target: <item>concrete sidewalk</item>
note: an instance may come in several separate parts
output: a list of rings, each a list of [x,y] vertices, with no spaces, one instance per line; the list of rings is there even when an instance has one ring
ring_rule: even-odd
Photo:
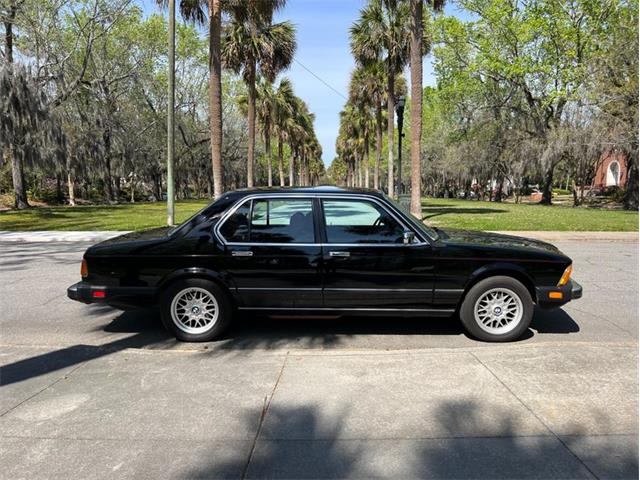
[[[1,478],[346,478],[638,478],[638,422],[637,343],[579,344],[518,344],[469,348],[378,352],[299,350],[281,351],[181,351],[117,350],[79,345],[60,349],[2,346]]]
[[[126,231],[34,231],[30,232],[12,231],[0,231],[0,242],[100,242],[129,232]],[[639,232],[590,232],[538,231],[496,231],[496,233],[519,236],[549,241],[605,241],[628,242],[639,242]]]

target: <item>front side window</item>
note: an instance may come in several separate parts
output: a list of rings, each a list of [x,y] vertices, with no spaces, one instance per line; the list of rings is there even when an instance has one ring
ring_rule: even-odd
[[[327,241],[333,243],[358,244],[363,243],[403,243],[404,228],[382,207],[373,202],[360,200],[322,200],[326,227]]]
[[[250,212],[251,201],[248,201],[239,207],[224,223],[220,228],[220,234],[229,242],[249,242],[249,224],[248,219]]]
[[[315,243],[312,200],[308,199],[255,199],[244,204],[231,215],[220,228],[220,233],[228,242],[237,243]]]

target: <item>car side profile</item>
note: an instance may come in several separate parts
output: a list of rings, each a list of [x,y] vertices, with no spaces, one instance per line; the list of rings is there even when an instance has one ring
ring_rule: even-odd
[[[551,244],[525,238],[487,233],[434,229],[417,220],[380,191],[331,187],[244,190],[229,192],[176,228],[167,227],[123,235],[90,247],[84,254],[81,270],[82,281],[68,288],[69,298],[86,303],[101,303],[123,309],[159,305],[164,326],[182,341],[208,341],[219,337],[232,320],[235,311],[258,311],[270,314],[372,315],[438,317],[459,317],[469,334],[481,340],[501,342],[517,339],[529,328],[535,304],[543,308],[557,307],[582,296],[582,287],[571,279],[572,261]]]

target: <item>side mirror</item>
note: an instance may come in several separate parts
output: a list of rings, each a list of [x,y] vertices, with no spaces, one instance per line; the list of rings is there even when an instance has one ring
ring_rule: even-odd
[[[411,231],[405,231],[403,234],[403,243],[406,244],[410,244],[414,243],[415,237],[415,233]]]

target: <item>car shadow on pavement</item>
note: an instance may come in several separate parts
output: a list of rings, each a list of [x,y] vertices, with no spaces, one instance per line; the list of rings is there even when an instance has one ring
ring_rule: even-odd
[[[281,348],[338,348],[354,336],[363,337],[378,335],[393,337],[398,336],[439,335],[460,336],[466,334],[459,321],[455,318],[351,317],[327,318],[271,318],[266,316],[242,314],[238,316],[231,327],[220,340],[204,344],[203,348],[225,352],[259,350],[273,350]],[[0,367],[0,385],[6,385],[67,368],[126,349],[170,349],[182,344],[174,339],[162,326],[157,309],[125,311],[97,330],[115,334],[128,333],[132,335],[98,345],[75,345],[14,362]],[[548,311],[536,309],[531,327],[518,341],[526,340],[534,336],[533,329],[539,334],[565,334],[579,332],[579,327],[567,313],[560,309]],[[109,307],[101,306],[89,309],[89,314],[99,316],[111,310]],[[399,348],[398,342],[385,346],[383,341],[382,349]]]
[[[533,419],[509,409],[475,400],[435,399],[434,409],[424,413],[433,423],[423,424],[423,433],[405,423],[410,419],[401,419],[387,433],[371,429],[366,435],[358,435],[351,429],[361,421],[357,408],[323,408],[315,404],[275,405],[246,412],[244,420],[249,427],[258,431],[249,452],[237,452],[229,458],[222,458],[214,451],[198,463],[193,462],[183,467],[180,478],[288,478],[305,479],[328,478],[428,478],[451,479],[541,478],[550,479],[581,478],[638,478],[637,438],[631,435],[588,437],[582,425],[575,425],[561,437],[543,427],[538,434],[522,434]],[[375,410],[370,420],[375,426],[377,419],[383,422],[386,418],[383,410]],[[379,397],[378,404],[393,404],[393,398]]]
[[[530,328],[534,330],[539,334],[565,334],[576,333],[580,331],[580,327],[567,312],[561,309],[555,309],[547,310],[536,307],[534,313]]]

